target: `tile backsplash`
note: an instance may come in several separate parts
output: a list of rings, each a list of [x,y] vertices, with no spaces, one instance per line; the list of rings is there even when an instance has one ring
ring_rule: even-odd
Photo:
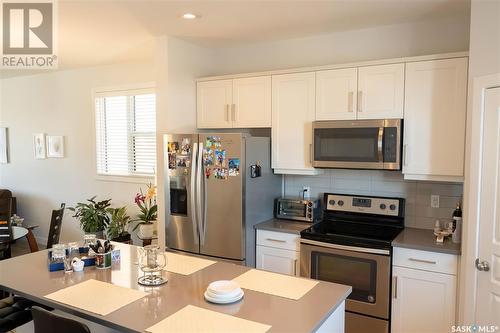
[[[459,183],[450,183],[415,181],[405,181],[401,172],[362,170],[350,170],[330,169],[324,171],[322,175],[311,176],[285,175],[285,196],[298,196],[305,185],[311,188],[310,198],[322,198],[324,192],[335,193],[382,196],[393,197],[402,197],[406,199],[405,216],[405,226],[432,230],[436,219],[451,219],[452,213],[458,201],[462,201],[463,185]],[[431,195],[440,195],[439,208],[431,208]]]

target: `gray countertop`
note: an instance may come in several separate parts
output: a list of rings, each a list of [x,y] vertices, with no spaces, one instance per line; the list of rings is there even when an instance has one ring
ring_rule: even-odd
[[[279,219],[274,218],[269,220],[268,220],[255,225],[254,224],[254,228],[258,230],[265,230],[281,232],[299,234],[302,230],[306,229],[312,225],[312,223],[296,221],[291,220]]]
[[[142,275],[137,265],[137,246],[115,243],[121,252],[121,262],[114,263],[111,269],[98,270],[94,267],[86,267],[83,273],[64,273],[64,271],[49,272],[47,266],[47,250],[0,261],[0,288],[4,289],[37,302],[123,332],[141,332],[188,305],[192,305],[273,326],[269,332],[314,332],[338,307],[352,291],[350,286],[321,281],[298,301],[245,289],[245,297],[239,302],[227,305],[212,304],[204,300],[203,294],[209,283],[218,280],[231,280],[248,271],[249,267],[223,262],[218,262],[206,268],[187,276],[164,271],[163,275],[168,279],[168,284],[154,288],[143,287],[137,284],[137,277]],[[145,291],[149,296],[131,303],[107,315],[102,316],[48,299],[45,295],[89,279],[94,279],[128,288]]]
[[[392,245],[394,247],[398,247],[414,249],[435,252],[445,253],[457,255],[460,255],[461,251],[461,244],[453,243],[449,237],[444,240],[444,243],[437,243],[436,238],[433,233],[433,230],[412,228],[407,227],[393,240]]]

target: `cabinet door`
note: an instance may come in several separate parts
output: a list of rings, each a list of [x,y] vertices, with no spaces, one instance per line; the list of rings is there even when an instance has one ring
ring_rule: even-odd
[[[232,102],[232,80],[218,80],[214,81],[197,82],[197,128],[232,128],[230,109]]]
[[[272,167],[276,173],[307,174],[315,174],[316,172],[312,165],[312,122],[315,118],[315,72],[302,73],[278,75],[272,75]]]
[[[450,332],[451,325],[455,325],[455,308],[456,276],[452,275],[412,269],[394,266],[393,269],[393,288],[391,329],[392,333],[428,333]]]
[[[299,267],[299,252],[275,248],[257,245],[256,250],[256,268],[278,273],[290,275],[298,276],[300,272]]]
[[[236,79],[233,80],[233,101],[231,115],[233,123],[233,127],[238,128],[246,128],[271,127],[271,76],[262,76],[260,77],[255,77]]]
[[[450,59],[408,63],[406,65],[406,74],[403,161],[403,171],[406,179],[418,179],[462,181],[464,172],[464,156],[466,112],[467,74],[467,58]]]
[[[404,64],[390,64],[386,65],[361,67],[358,70],[358,108],[357,119],[390,119],[394,118],[399,119],[403,118],[404,90]]]
[[[356,119],[357,107],[357,68],[342,69],[316,72],[316,120],[347,120]]]

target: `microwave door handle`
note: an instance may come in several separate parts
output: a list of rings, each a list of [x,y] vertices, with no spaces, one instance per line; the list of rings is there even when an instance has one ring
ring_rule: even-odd
[[[193,143],[191,162],[190,193],[190,213],[193,226],[193,230],[194,242],[195,244],[199,244],[199,230],[197,221],[196,204],[196,193],[197,193],[196,189],[197,161],[198,145],[197,143]]]
[[[377,146],[378,150],[378,158],[379,162],[384,162],[383,153],[383,141],[384,131],[384,127],[379,127],[378,134],[378,142]]]

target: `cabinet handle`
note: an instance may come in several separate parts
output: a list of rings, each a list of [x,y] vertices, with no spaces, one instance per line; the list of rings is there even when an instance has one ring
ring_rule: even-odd
[[[297,276],[297,261],[299,260],[295,259],[294,262],[294,276]]]
[[[231,121],[230,116],[229,104],[226,104],[225,106],[226,118],[225,118],[227,122],[230,122]]]
[[[236,121],[236,106],[235,104],[231,104],[232,120],[232,121]]]
[[[358,112],[362,112],[362,91],[358,91],[357,97],[358,101],[357,102],[357,106]]]
[[[286,243],[286,240],[283,240],[271,238],[266,238],[267,240],[281,243]]]
[[[349,92],[348,97],[348,112],[354,112],[353,105],[353,98],[354,92],[350,91],[352,92]]]
[[[398,291],[397,276],[393,276],[393,298],[396,299],[397,299],[398,292],[396,291]]]
[[[313,161],[313,151],[312,144],[309,144],[309,151],[310,163],[314,162]]]
[[[431,264],[437,264],[437,262],[436,261],[420,259],[413,258],[409,258],[408,260],[416,262]]]

